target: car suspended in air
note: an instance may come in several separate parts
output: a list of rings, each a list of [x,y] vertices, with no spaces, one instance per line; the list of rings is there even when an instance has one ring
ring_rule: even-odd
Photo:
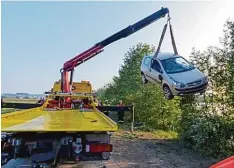
[[[206,91],[208,84],[208,80],[207,76],[200,71],[200,70],[190,63],[183,57],[175,54],[169,53],[158,53],[158,54],[155,60],[153,55],[146,55],[143,59],[141,65],[141,70],[142,82],[145,84],[149,82],[155,84],[159,84],[162,88],[165,98],[169,100],[174,98],[174,96],[179,96],[191,94],[202,93]]]

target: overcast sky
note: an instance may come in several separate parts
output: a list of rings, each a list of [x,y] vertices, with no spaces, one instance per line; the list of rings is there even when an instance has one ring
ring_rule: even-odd
[[[2,89],[2,93],[28,92],[29,93],[42,93],[46,90],[50,90],[54,82],[60,78],[60,71],[64,62],[109,36],[149,15],[163,7],[169,7],[176,42],[179,54],[187,58],[193,47],[203,50],[210,45],[218,45],[220,36],[222,36],[223,25],[228,18],[234,18],[234,12],[233,8],[234,4],[232,0],[221,0],[217,1],[208,1],[186,2],[178,1],[166,2],[162,1],[140,2],[71,2],[2,2]],[[104,52],[76,68],[74,79],[75,81],[88,80],[93,84],[93,88],[96,89],[111,81],[112,77],[118,75],[118,70],[123,61],[124,55],[130,47],[140,42],[144,42],[153,45],[157,45],[164,25],[166,21],[165,17],[134,34],[125,39],[120,40],[106,47]],[[168,31],[162,46],[162,51],[169,52],[173,51],[171,45]]]

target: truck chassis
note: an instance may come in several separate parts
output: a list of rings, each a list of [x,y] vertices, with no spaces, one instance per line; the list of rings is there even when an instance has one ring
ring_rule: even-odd
[[[108,160],[112,151],[112,146],[110,143],[111,133],[107,132],[19,132],[15,133],[2,133],[1,143],[2,149],[2,167],[12,167],[12,163],[18,158],[23,158],[27,160],[26,166],[30,167],[39,168],[56,167],[59,162],[70,161],[75,161],[98,160]]]

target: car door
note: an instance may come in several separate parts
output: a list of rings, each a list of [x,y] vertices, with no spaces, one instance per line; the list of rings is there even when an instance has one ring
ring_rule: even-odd
[[[153,60],[152,58],[151,66],[149,68],[149,77],[152,79],[153,83],[161,83],[161,80],[159,79],[159,75],[162,74],[162,70],[160,65],[158,61],[159,60]]]
[[[151,81],[148,76],[149,76],[149,69],[151,62],[151,58],[150,57],[146,57],[143,62],[143,64],[142,68],[143,66],[142,70],[145,75],[146,79],[150,81]]]

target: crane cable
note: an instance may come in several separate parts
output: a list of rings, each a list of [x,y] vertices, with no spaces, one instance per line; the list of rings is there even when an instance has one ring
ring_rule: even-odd
[[[153,59],[155,60],[157,58],[158,54],[160,51],[161,45],[164,38],[164,34],[165,35],[168,24],[169,22],[170,32],[172,42],[173,50],[174,50],[174,54],[178,55],[177,47],[176,46],[174,37],[173,32],[172,26],[170,20],[171,19],[168,13],[168,17],[167,22],[164,26],[161,36],[158,46],[158,47],[154,55]]]

